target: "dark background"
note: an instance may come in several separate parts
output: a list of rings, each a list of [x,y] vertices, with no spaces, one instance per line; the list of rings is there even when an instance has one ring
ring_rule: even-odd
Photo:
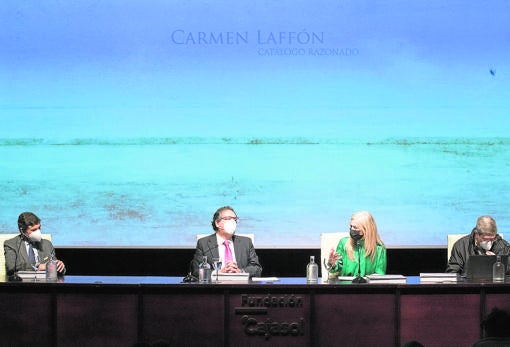
[[[178,249],[102,248],[57,248],[57,256],[65,262],[68,275],[121,275],[144,276],[185,276],[189,271],[190,263],[194,254],[194,248]],[[433,248],[405,249],[397,248],[387,250],[387,274],[401,274],[407,276],[417,276],[421,272],[444,272],[446,267],[447,248]],[[304,277],[306,266],[309,260],[309,256],[314,255],[316,259],[320,259],[320,249],[267,249],[261,248],[256,250],[263,269],[262,276],[291,277]]]

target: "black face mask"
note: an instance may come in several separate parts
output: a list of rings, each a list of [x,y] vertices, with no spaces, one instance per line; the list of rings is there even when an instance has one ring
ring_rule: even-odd
[[[357,241],[362,239],[362,235],[360,235],[360,230],[351,228],[350,231],[350,236],[353,240]]]

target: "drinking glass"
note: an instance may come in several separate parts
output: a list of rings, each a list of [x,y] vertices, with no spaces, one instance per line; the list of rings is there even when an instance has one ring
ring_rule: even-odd
[[[329,282],[329,271],[332,269],[333,265],[329,264],[328,263],[325,257],[323,261],[325,267],[327,271],[326,281],[325,281],[326,283]]]
[[[213,267],[216,272],[216,279],[215,283],[220,283],[218,279],[219,273],[220,268],[221,270],[222,264],[222,263],[220,258],[213,258]]]

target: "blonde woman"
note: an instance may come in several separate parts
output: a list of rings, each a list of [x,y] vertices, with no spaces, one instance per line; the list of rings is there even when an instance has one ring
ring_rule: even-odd
[[[341,239],[338,244],[336,251],[331,249],[328,259],[328,263],[331,267],[330,273],[342,276],[357,276],[358,272],[362,276],[373,274],[385,274],[387,262],[385,246],[380,237],[377,230],[377,226],[373,217],[368,211],[361,211],[353,214],[350,221],[350,236]]]

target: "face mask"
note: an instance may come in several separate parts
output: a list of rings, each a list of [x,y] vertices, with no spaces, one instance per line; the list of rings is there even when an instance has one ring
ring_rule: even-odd
[[[350,236],[353,240],[357,241],[361,239],[362,237],[362,235],[360,235],[360,230],[356,229],[350,229]]]
[[[492,245],[492,241],[481,241],[479,244],[480,247],[487,251],[491,249]]]
[[[40,242],[42,238],[42,235],[40,229],[39,229],[32,231],[30,235],[28,237],[29,240],[33,242]]]
[[[237,224],[235,221],[236,220],[228,220],[224,222],[223,227],[223,228],[227,233],[232,235],[235,232]]]

